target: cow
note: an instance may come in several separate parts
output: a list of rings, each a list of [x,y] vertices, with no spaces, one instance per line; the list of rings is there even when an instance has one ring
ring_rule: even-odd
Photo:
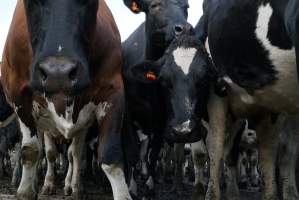
[[[299,97],[296,64],[297,39],[298,22],[298,1],[291,0],[287,1],[278,1],[274,0],[266,1],[246,1],[231,0],[227,1],[215,0],[206,0],[204,6],[204,13],[197,28],[198,38],[204,41],[208,39],[209,48],[215,65],[218,71],[219,80],[215,83],[218,88],[222,88],[222,93],[217,95],[211,90],[208,104],[209,124],[212,130],[211,148],[209,152],[210,162],[210,178],[205,200],[220,199],[220,193],[219,182],[221,161],[223,157],[226,125],[231,123],[229,119],[229,113],[236,118],[244,117],[255,123],[258,141],[260,165],[265,184],[262,191],[262,200],[277,199],[277,191],[275,173],[278,144],[279,138],[275,127],[278,113],[299,113]],[[229,199],[238,199],[237,195]]]
[[[10,162],[9,155],[9,151],[13,149],[15,146],[20,140],[20,133],[18,125],[16,120],[16,116],[13,111],[12,107],[7,103],[5,96],[2,89],[2,87],[0,84],[0,178],[3,178],[4,174],[6,174],[10,173],[6,170],[10,167],[6,166],[5,165],[5,159],[9,164]]]
[[[244,188],[246,188],[250,186],[257,187],[259,184],[259,180],[258,159],[258,149],[257,147],[258,143],[255,130],[249,128],[248,122],[249,121],[245,120],[245,127],[243,131],[242,130],[241,140],[239,145],[238,166],[238,177],[239,187]]]
[[[137,84],[142,84],[148,86],[156,84],[163,95],[159,98],[165,109],[160,115],[164,112],[166,116],[164,128],[164,138],[168,141],[185,143],[198,141],[205,129],[202,123],[202,119],[206,120],[207,108],[207,104],[210,85],[216,77],[216,72],[211,63],[212,62],[204,48],[203,44],[192,35],[186,34],[174,39],[167,49],[162,58],[156,61],[145,61],[131,68],[127,75],[131,80],[135,80]],[[184,151],[184,144],[182,148]],[[181,169],[179,166],[178,171]]]
[[[142,167],[142,173],[145,180],[148,184],[149,190],[153,190],[153,176],[156,163],[163,141],[162,137],[165,123],[163,113],[163,106],[159,101],[159,97],[160,93],[154,84],[148,85],[136,84],[135,80],[129,79],[127,75],[131,68],[139,64],[145,60],[157,60],[162,57],[166,49],[174,38],[185,33],[192,32],[193,28],[187,21],[189,4],[187,0],[123,0],[124,4],[134,13],[145,12],[146,19],[129,37],[122,45],[124,62],[123,63],[123,72],[125,85],[128,115],[130,119],[128,123],[133,125],[130,129],[133,131],[141,147],[136,151],[139,162]],[[134,167],[135,161],[132,161]]]
[[[64,186],[64,194],[71,194],[76,199],[82,199],[80,172],[82,153],[88,127],[97,121],[99,138],[97,149],[98,153],[97,164],[103,169],[111,184],[115,200],[131,199],[125,179],[124,170],[124,156],[121,141],[121,129],[125,103],[124,98],[124,88],[121,73],[121,45],[119,32],[112,15],[104,0],[89,0],[85,1],[75,0],[53,0],[49,1],[27,0],[21,0],[17,3],[5,45],[1,70],[3,89],[8,101],[13,107],[18,119],[23,138],[21,150],[22,166],[22,177],[17,192],[17,199],[37,199],[38,190],[37,185],[37,168],[43,149],[41,144],[44,135],[46,146],[46,157],[50,165],[54,165],[56,158],[55,143],[71,142],[68,152],[68,156],[70,164]],[[43,190],[54,190],[55,186],[52,176],[53,168],[47,171]]]

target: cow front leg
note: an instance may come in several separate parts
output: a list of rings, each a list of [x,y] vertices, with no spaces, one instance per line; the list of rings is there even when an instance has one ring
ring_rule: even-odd
[[[174,180],[173,191],[177,192],[178,195],[182,195],[183,189],[183,166],[185,159],[184,150],[185,144],[174,144],[175,160],[175,175]]]
[[[263,175],[265,184],[262,193],[262,200],[277,200],[277,187],[275,175],[277,152],[279,137],[275,125],[271,116],[268,115],[261,118],[257,126],[257,135],[259,142],[259,155],[262,175]]]
[[[207,182],[205,182],[204,170],[206,163],[207,161],[208,163],[208,153],[205,145],[203,141],[201,140],[197,142],[192,144],[191,144],[193,163],[194,163],[195,179],[194,188],[192,196],[192,200],[204,200],[205,198]]]
[[[112,188],[114,200],[130,200],[132,199],[129,193],[129,189],[125,179],[124,168],[124,156],[121,139],[122,135],[121,134],[123,117],[124,109],[124,95],[121,91],[109,98],[109,101],[105,102],[99,104],[96,110],[96,114],[98,122],[100,123],[101,127],[98,145],[98,163],[101,163],[101,167],[108,178],[110,182]]]
[[[227,115],[226,113],[227,107],[227,103],[225,99],[219,97],[214,94],[213,90],[210,91],[211,95],[209,99],[208,105],[209,123],[211,129],[208,135],[209,142],[208,143],[208,148],[210,159],[210,177],[208,185],[208,189],[206,195],[206,200],[219,200],[221,195],[220,194],[220,186],[219,182],[220,178],[221,167],[223,163],[225,135]]]
[[[67,154],[68,160],[68,169],[67,174],[65,179],[64,188],[64,195],[68,196],[72,194],[71,181],[72,181],[73,169],[73,161],[72,150],[72,146],[69,146]]]
[[[38,192],[38,188],[37,184],[38,180],[38,174],[37,172],[39,160],[41,155],[41,151],[42,145],[41,136],[37,137],[37,135],[31,136],[31,132],[29,128],[19,119],[20,128],[22,133],[23,138],[22,139],[21,155],[22,161],[22,176],[20,184],[17,191],[17,199],[22,200],[32,200],[37,199]]]
[[[278,164],[280,177],[281,179],[283,200],[298,200],[299,198],[298,191],[296,185],[296,173],[298,154],[291,143],[287,145],[286,145],[282,148],[280,148],[280,152],[279,160]],[[292,139],[294,138],[290,138],[288,139]],[[281,133],[284,134],[286,133]]]
[[[239,185],[242,189],[246,189],[248,185],[248,178],[247,173],[248,159],[246,153],[247,152],[241,152],[240,154],[239,152],[238,163],[238,181]]]
[[[12,156],[12,163],[14,163],[14,167],[12,177],[11,185],[15,187],[17,187],[19,184],[21,177],[22,170],[21,169],[21,160],[20,162],[21,156],[21,144],[19,143],[18,142],[15,146],[14,154]]]
[[[79,133],[73,138],[72,143],[70,147],[71,148],[72,160],[73,161],[72,165],[72,174],[71,183],[72,197],[77,200],[81,200],[82,198],[81,194],[82,195],[83,194],[81,180],[81,171],[83,156],[85,144],[85,140],[87,131],[83,130],[85,131],[83,131]],[[70,165],[72,164],[70,163],[69,163]]]
[[[258,153],[257,149],[252,151],[254,152],[253,153],[250,158],[250,174],[251,182],[252,186],[257,187],[259,186],[260,181],[260,177],[258,169]],[[295,173],[294,175],[294,180],[295,182]],[[296,186],[296,182],[293,183],[295,183]],[[299,195],[298,198],[299,200]]]
[[[44,136],[45,149],[47,164],[47,170],[43,187],[41,193],[45,195],[52,195],[56,193],[55,182],[55,163],[57,156],[57,151],[56,146],[54,142],[47,132],[43,134],[45,135]]]

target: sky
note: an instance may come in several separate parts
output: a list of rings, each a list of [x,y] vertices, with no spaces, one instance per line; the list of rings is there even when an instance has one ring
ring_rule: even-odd
[[[121,34],[122,40],[124,40],[144,21],[145,17],[143,13],[138,14],[134,14],[124,5],[122,0],[106,0],[113,14]],[[0,61],[7,34],[10,24],[14,9],[17,0],[0,0]],[[198,21],[202,13],[202,0],[189,0],[190,7],[189,12],[189,16],[188,20],[191,24],[195,25]]]

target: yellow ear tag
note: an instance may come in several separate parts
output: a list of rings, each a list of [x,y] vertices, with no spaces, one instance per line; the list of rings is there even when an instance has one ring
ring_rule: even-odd
[[[135,1],[132,1],[131,6],[132,11],[138,13],[136,12],[140,12],[140,9],[138,5]]]
[[[150,71],[148,71],[145,75],[147,79],[152,80],[152,81],[157,80],[157,77],[154,72]]]

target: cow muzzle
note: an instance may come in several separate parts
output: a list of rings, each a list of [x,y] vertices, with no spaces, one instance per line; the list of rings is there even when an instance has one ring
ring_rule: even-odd
[[[191,125],[191,121],[189,120],[186,121],[180,124],[173,127],[173,131],[176,135],[183,136],[191,133],[193,129]]]
[[[84,73],[83,66],[78,63],[63,57],[49,57],[38,64],[36,67],[35,73],[38,85],[37,89],[41,90],[47,94],[53,94],[61,92],[68,94],[73,94],[77,92],[81,89],[86,87],[88,84],[88,76],[84,76],[88,73]]]

